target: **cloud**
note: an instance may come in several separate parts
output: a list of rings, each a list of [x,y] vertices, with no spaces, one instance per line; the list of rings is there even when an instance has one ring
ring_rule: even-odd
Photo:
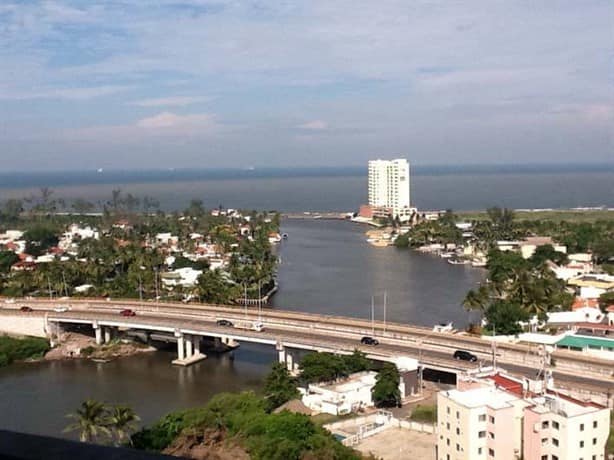
[[[9,100],[47,99],[74,100],[88,100],[96,98],[115,94],[120,92],[129,90],[133,86],[119,86],[105,85],[105,86],[73,88],[49,88],[40,90],[28,91],[11,91],[8,89],[2,90],[0,87],[0,99]]]
[[[321,120],[314,120],[302,124],[298,126],[298,128],[306,130],[313,130],[315,131],[320,130],[324,130],[328,129],[328,124],[325,122]]]
[[[207,97],[183,96],[172,96],[174,97],[155,98],[139,100],[131,102],[130,104],[135,106],[144,107],[183,107],[194,104],[206,102],[212,99]]]
[[[161,112],[161,113],[140,119],[132,123],[121,125],[103,125],[65,130],[61,132],[60,137],[67,141],[84,141],[88,142],[137,144],[148,139],[174,139],[185,137],[204,138],[221,132],[221,126],[216,120],[215,115],[205,113],[182,115],[169,112]]]

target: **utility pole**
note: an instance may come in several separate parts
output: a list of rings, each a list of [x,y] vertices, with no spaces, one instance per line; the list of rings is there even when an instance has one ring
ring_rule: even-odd
[[[261,281],[259,278],[258,285],[258,321],[261,321]]]
[[[371,319],[372,331],[372,335],[376,335],[374,333],[374,296],[372,296],[371,303]]]
[[[143,302],[142,287],[142,282],[140,274],[139,273],[139,278],[138,276],[139,282],[139,296],[141,304]]]
[[[51,285],[49,276],[47,276],[48,286],[49,292],[49,296],[50,300],[53,300],[52,293]]]
[[[384,318],[383,323],[383,334],[385,337],[386,331],[386,318],[387,298],[387,291],[384,291],[383,313]]]
[[[62,273],[63,282],[64,286],[64,289],[66,297],[69,297],[69,295],[66,280],[65,276],[65,272],[63,270]]]

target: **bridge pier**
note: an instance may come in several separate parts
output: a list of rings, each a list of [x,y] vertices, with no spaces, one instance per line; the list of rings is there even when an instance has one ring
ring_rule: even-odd
[[[106,344],[112,341],[112,328],[110,327],[105,327],[104,330],[104,343]]]
[[[200,336],[196,336],[187,334],[185,335],[179,331],[175,331],[175,336],[177,339],[177,350],[178,358],[172,361],[172,364],[183,366],[188,366],[202,360],[206,359],[206,355],[200,352]]]
[[[102,337],[102,331],[101,327],[96,324],[94,326],[95,336],[95,340],[97,345],[101,345],[102,343],[103,338]]]
[[[290,351],[286,349],[282,343],[278,343],[276,346],[278,353],[278,357],[279,363],[285,364],[286,368],[290,373],[294,374],[298,373],[299,366],[299,362],[296,362],[294,354]]]

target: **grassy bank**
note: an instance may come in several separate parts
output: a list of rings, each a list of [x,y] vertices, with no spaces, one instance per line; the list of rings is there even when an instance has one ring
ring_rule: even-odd
[[[519,221],[525,220],[529,221],[544,220],[559,222],[563,221],[572,222],[594,222],[600,220],[614,220],[614,211],[606,210],[545,210],[543,211],[514,211],[514,220]],[[470,220],[490,220],[486,211],[459,211],[454,213],[463,219]]]
[[[6,336],[0,336],[0,368],[9,365],[15,361],[25,360],[42,357],[50,348],[47,339],[33,337],[17,338]]]

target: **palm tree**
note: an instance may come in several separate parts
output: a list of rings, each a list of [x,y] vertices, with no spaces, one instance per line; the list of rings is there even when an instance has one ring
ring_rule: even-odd
[[[125,443],[132,444],[131,435],[133,433],[137,430],[140,419],[130,407],[126,406],[114,406],[108,420],[108,425],[116,437],[116,445],[121,445]]]
[[[110,430],[106,427],[107,421],[107,409],[104,403],[92,399],[88,399],[82,403],[75,413],[68,414],[67,417],[76,420],[64,429],[65,432],[79,431],[79,438],[81,442],[92,442],[103,437],[110,437]]]

